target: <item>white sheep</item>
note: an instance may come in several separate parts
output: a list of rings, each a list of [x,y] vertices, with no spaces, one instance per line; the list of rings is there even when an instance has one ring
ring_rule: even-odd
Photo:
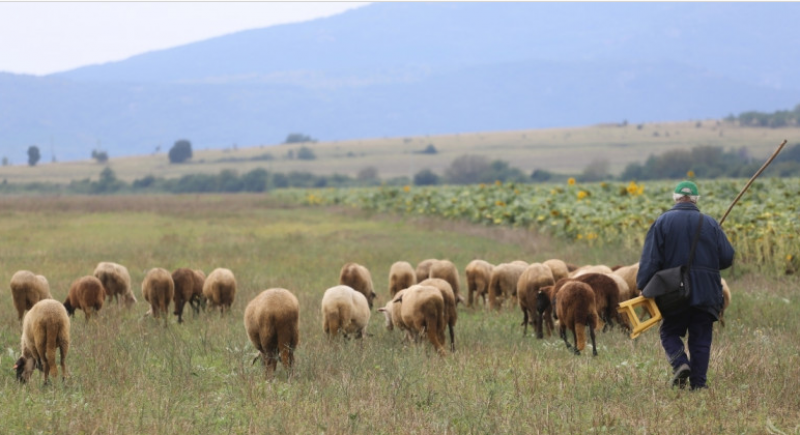
[[[120,296],[126,307],[131,308],[137,301],[131,287],[131,279],[127,268],[123,265],[111,262],[99,262],[94,271],[93,275],[100,280],[106,291],[106,295],[109,300],[113,298],[119,303]]]
[[[222,316],[226,310],[229,310],[234,301],[237,290],[237,283],[234,274],[230,269],[222,268],[216,268],[208,275],[203,284],[203,297],[207,302],[210,309],[219,308]]]
[[[38,301],[45,299],[52,299],[48,281],[44,276],[35,274],[26,270],[20,270],[13,275],[10,282],[10,289],[12,294],[13,302],[18,313],[18,319],[21,323],[26,310],[30,310]]]
[[[367,298],[361,293],[346,285],[339,285],[327,289],[323,296],[321,305],[323,318],[323,331],[332,339],[340,333],[346,337],[354,333],[356,338],[361,338],[365,335],[371,313]]]
[[[259,352],[265,367],[267,377],[275,372],[279,356],[285,369],[291,374],[294,358],[294,351],[299,343],[299,304],[297,298],[288,290],[281,288],[272,288],[263,291],[247,304],[244,314],[244,323],[245,329],[252,343]]]
[[[366,297],[370,310],[373,306],[373,301],[376,296],[371,275],[368,269],[364,266],[356,263],[351,262],[345,264],[340,271],[339,284],[347,286],[363,294]]]

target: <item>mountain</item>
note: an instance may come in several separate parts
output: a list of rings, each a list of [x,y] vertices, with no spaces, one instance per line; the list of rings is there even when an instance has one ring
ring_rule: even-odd
[[[749,110],[771,111],[792,108],[800,102],[800,35],[792,29],[800,3],[680,2],[534,2],[392,2],[376,3],[323,19],[245,31],[101,65],[93,65],[44,77],[0,73],[0,153],[22,162],[28,145],[38,143],[46,159],[51,145],[59,160],[86,159],[97,146],[109,151],[110,157],[149,153],[156,147],[168,148],[176,139],[188,138],[198,149],[280,143],[290,132],[301,132],[322,140],[574,126],[608,122],[637,122],[716,118]]]

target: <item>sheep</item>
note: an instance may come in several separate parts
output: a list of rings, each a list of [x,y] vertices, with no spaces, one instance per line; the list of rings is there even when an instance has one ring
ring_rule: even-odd
[[[88,275],[77,279],[73,281],[69,289],[67,298],[63,304],[66,310],[70,316],[74,315],[75,310],[79,309],[84,311],[85,315],[85,321],[88,322],[91,316],[103,307],[106,296],[105,288],[99,279],[92,275]]]
[[[636,278],[639,268],[639,264],[638,262],[634,264],[626,266],[622,266],[613,271],[613,274],[622,278],[627,285],[628,291],[620,294],[620,302],[635,298],[641,293],[636,284]]]
[[[20,270],[13,275],[10,282],[10,288],[12,295],[14,305],[18,313],[18,321],[22,322],[25,311],[31,309],[33,305],[41,300],[48,299],[52,299],[48,281],[44,276],[35,274],[26,270]]]
[[[389,289],[390,299],[393,299],[397,292],[417,283],[414,269],[409,262],[399,261],[392,264],[389,273]]]
[[[489,296],[489,305],[491,309],[500,309],[505,299],[510,297],[515,304],[517,285],[519,277],[527,266],[526,262],[524,266],[520,263],[502,263],[494,267],[491,274],[488,290]]]
[[[597,314],[595,302],[595,294],[588,284],[577,281],[569,281],[563,285],[556,295],[556,310],[559,321],[560,334],[568,349],[572,349],[577,356],[586,345],[585,328],[589,327],[590,335],[593,348],[593,356],[597,356],[597,350],[595,332],[601,322]],[[574,349],[567,340],[566,332],[568,328],[572,331],[575,344]]]
[[[415,270],[416,278],[417,282],[420,282],[424,280],[429,278],[430,271],[431,265],[432,267],[433,262],[438,261],[437,259],[427,259],[418,263],[418,264]]]
[[[355,334],[355,338],[360,339],[365,335],[371,313],[367,298],[364,294],[346,285],[338,285],[325,290],[322,300],[323,330],[330,339],[334,339],[340,333],[348,338],[350,334]]]
[[[279,357],[284,367],[291,376],[295,350],[299,343],[299,306],[298,299],[288,290],[281,288],[271,288],[263,291],[247,304],[244,313],[244,323],[245,329],[253,345],[259,352],[265,367],[266,377],[271,377],[276,370]]]
[[[457,312],[456,308],[457,300],[449,282],[440,278],[429,278],[418,284],[430,287],[431,286],[439,289],[444,300],[444,325],[448,325],[451,345],[451,351],[455,353],[454,334],[454,328],[457,321]],[[444,326],[440,336],[441,341],[444,346],[445,341],[444,332]]]
[[[203,299],[206,300],[210,309],[220,307],[220,314],[224,315],[225,311],[229,310],[234,301],[237,290],[237,285],[235,277],[232,271],[226,268],[216,268],[208,275],[203,284],[202,291]]]
[[[377,295],[374,291],[373,282],[369,271],[365,266],[351,262],[345,264],[340,271],[339,284],[347,286],[363,294],[367,299],[369,308],[372,309],[374,300]]]
[[[486,296],[491,275],[494,265],[484,260],[477,259],[469,262],[465,269],[465,274],[467,278],[468,292],[468,301],[467,305],[471,307],[473,304],[473,300],[477,301],[477,297],[482,297],[483,305],[486,306]]]
[[[725,279],[721,278],[722,291],[723,295],[723,305],[719,315],[719,319],[721,327],[725,327],[724,313],[730,303],[731,297],[731,292],[729,287]]]
[[[444,299],[440,290],[435,287],[417,284],[407,289],[398,300],[401,304],[401,316],[415,342],[419,342],[422,334],[426,334],[430,342],[441,356],[445,356],[446,352],[441,339],[444,333]]]
[[[536,331],[537,338],[543,338],[543,329],[545,325],[547,328],[547,335],[550,337],[554,328],[553,316],[552,311],[553,311],[555,295],[558,289],[556,284],[540,288],[536,295],[536,320],[534,324]],[[567,278],[563,278],[556,282],[565,282]]]
[[[187,268],[178,268],[172,274],[175,289],[173,298],[175,309],[173,314],[178,316],[178,323],[183,323],[182,316],[185,303],[188,302],[196,314],[199,314],[200,307],[203,296],[202,294],[205,277],[204,273],[200,270],[194,270]]]
[[[100,280],[106,291],[106,295],[110,302],[112,298],[116,300],[118,305],[120,296],[125,306],[129,308],[136,304],[137,300],[131,288],[131,279],[128,270],[125,266],[111,262],[99,262],[94,271],[93,275]]]
[[[604,265],[587,265],[579,268],[569,273],[569,277],[573,278],[581,275],[587,273],[602,273],[609,274],[613,273],[612,269],[608,266]]]
[[[172,276],[169,271],[163,268],[154,268],[148,271],[142,283],[142,293],[145,300],[150,304],[151,308],[145,315],[152,314],[154,318],[159,318],[163,313],[165,328],[168,324],[168,317],[169,306],[174,296],[175,290],[175,285]]]
[[[621,278],[614,274],[592,273],[585,273],[572,280],[583,282],[589,285],[595,294],[596,302],[596,308],[599,318],[605,322],[604,329],[604,333],[607,327],[613,328],[613,320],[615,319],[621,325],[629,329],[629,325],[626,317],[619,313],[617,309],[619,305],[621,289],[627,291],[627,284]],[[617,283],[617,278],[621,281]]]
[[[457,304],[458,303],[463,303],[464,299],[460,294],[460,283],[459,272],[456,266],[450,260],[440,260],[433,263],[430,270],[429,278],[438,278],[443,279],[449,283],[453,292]]]
[[[23,319],[21,342],[21,356],[14,366],[17,379],[22,383],[28,382],[35,367],[42,370],[44,375],[44,383],[48,384],[50,376],[57,377],[58,371],[56,364],[56,348],[59,348],[62,380],[66,377],[65,361],[70,343],[70,321],[67,311],[63,305],[54,299],[45,299],[34,304]]]
[[[553,276],[554,281],[557,281],[568,276],[569,274],[569,269],[567,265],[564,261],[557,259],[550,259],[541,263],[550,268]]]
[[[397,292],[393,298],[387,302],[385,306],[378,309],[378,311],[383,313],[385,317],[385,325],[388,331],[392,331],[396,326],[399,330],[407,332],[406,337],[407,339],[409,336],[407,326],[403,323],[401,315],[401,304],[400,300],[406,289],[404,289]]]
[[[523,313],[523,320],[521,326],[524,326],[523,337],[527,334],[528,323],[533,323],[536,330],[538,339],[543,337],[540,336],[541,328],[537,326],[539,318],[536,312],[536,303],[538,292],[542,287],[554,284],[554,278],[550,268],[541,263],[533,263],[526,268],[519,277],[517,284],[517,296],[520,307]]]

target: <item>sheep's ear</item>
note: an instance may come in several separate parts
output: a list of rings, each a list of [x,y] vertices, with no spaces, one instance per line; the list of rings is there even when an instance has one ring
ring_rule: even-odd
[[[402,300],[403,296],[401,294],[401,296],[397,298],[394,302],[394,303],[398,303],[402,302]]]

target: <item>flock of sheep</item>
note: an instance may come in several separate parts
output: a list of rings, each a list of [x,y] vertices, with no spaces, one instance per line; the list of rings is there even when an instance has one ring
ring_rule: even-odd
[[[458,268],[449,260],[427,259],[414,266],[405,261],[394,262],[389,271],[389,301],[377,311],[383,313],[388,331],[397,328],[404,333],[404,340],[418,342],[426,338],[440,355],[446,356],[446,333],[449,329],[450,350],[455,351],[455,329],[458,303],[474,306],[480,300],[492,310],[500,310],[506,301],[522,310],[525,336],[529,324],[534,327],[538,339],[551,335],[557,318],[560,337],[576,355],[585,348],[587,326],[595,356],[597,352],[595,330],[613,327],[614,322],[629,330],[629,320],[617,311],[618,303],[638,296],[635,280],[639,264],[611,267],[601,265],[577,267],[556,259],[533,263],[518,261],[494,265],[482,260],[473,260],[464,269],[467,281],[467,300],[462,297]],[[22,323],[21,356],[15,366],[19,381],[28,382],[34,369],[43,370],[45,382],[57,376],[56,349],[60,350],[62,377],[66,374],[65,360],[69,345],[70,316],[78,309],[84,311],[87,322],[112,297],[129,307],[136,303],[128,270],[118,263],[100,262],[93,274],[74,280],[63,304],[52,299],[46,277],[22,270],[13,275],[10,286],[18,317]],[[146,314],[168,322],[170,302],[174,302],[174,312],[180,324],[187,301],[197,314],[204,307],[229,310],[236,294],[236,279],[229,269],[217,268],[206,277],[202,271],[180,268],[171,273],[163,268],[155,268],[148,271],[142,283],[142,294],[151,307]],[[244,313],[244,329],[263,361],[267,375],[272,376],[279,362],[291,373],[295,350],[299,343],[299,302],[293,293],[283,288],[272,288],[261,292],[247,304]],[[338,336],[361,338],[365,335],[376,295],[370,271],[363,265],[347,262],[340,271],[339,284],[326,290],[321,301],[323,330],[331,340]],[[723,279],[724,306],[730,303],[730,291]],[[567,329],[572,330],[574,345],[567,340]]]

